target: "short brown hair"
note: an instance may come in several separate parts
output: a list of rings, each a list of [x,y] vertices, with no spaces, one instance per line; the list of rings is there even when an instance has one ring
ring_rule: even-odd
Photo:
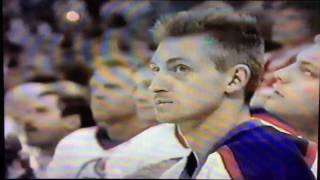
[[[237,64],[245,64],[251,69],[251,77],[245,89],[245,102],[248,103],[259,82],[264,62],[263,59],[264,47],[263,40],[258,30],[255,18],[245,14],[237,13],[233,13],[229,11],[220,11],[218,12],[213,9],[208,9],[199,11],[193,10],[181,12],[174,16],[170,17],[168,16],[161,19],[157,22],[152,30],[154,34],[155,39],[159,42],[167,37],[178,37],[191,34],[203,33],[207,33],[213,40],[217,40],[222,46],[225,51],[228,52],[225,57],[211,57],[214,61],[218,70],[225,71],[229,68]]]

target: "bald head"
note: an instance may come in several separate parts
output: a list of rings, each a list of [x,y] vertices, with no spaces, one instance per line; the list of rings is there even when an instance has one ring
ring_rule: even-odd
[[[46,91],[50,90],[50,88],[48,84],[40,83],[24,83],[22,84],[17,86],[12,89],[6,93],[5,98],[5,112],[10,115],[15,115],[19,112],[16,111],[20,109],[27,105],[25,101],[38,97],[38,95]]]

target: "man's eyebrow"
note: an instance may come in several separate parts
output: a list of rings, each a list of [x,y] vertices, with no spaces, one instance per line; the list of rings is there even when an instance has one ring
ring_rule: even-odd
[[[152,56],[150,59],[149,64],[156,64],[156,59],[157,57],[156,56]]]
[[[35,110],[39,112],[49,111],[47,110],[49,110],[49,108],[43,105],[37,105],[36,107],[35,105]]]
[[[166,64],[170,65],[171,64],[177,63],[179,61],[183,61],[189,63],[193,63],[191,62],[187,59],[183,57],[173,57],[171,58],[170,58],[166,60]],[[156,64],[152,59],[149,64]]]
[[[301,60],[300,65],[305,66],[307,66],[315,69],[316,67],[313,63],[306,61],[302,61]]]
[[[106,88],[120,88],[121,86],[119,84],[110,82],[107,82],[102,85]]]
[[[173,64],[179,61],[185,61],[189,63],[191,62],[189,60],[182,57],[173,57],[175,58],[170,58],[167,60],[167,64],[170,64],[168,65]]]
[[[39,94],[38,97],[42,97],[48,95],[57,95],[60,93],[58,91],[52,90],[47,90],[49,91],[45,91]]]

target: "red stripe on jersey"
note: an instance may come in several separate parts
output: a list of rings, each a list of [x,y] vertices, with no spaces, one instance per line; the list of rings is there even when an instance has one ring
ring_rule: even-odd
[[[313,142],[309,141],[306,154],[304,158],[304,159],[309,166],[309,167],[313,167],[312,166],[316,158],[317,148],[317,144]]]
[[[280,122],[276,119],[270,116],[262,114],[256,114],[252,117],[256,117],[271,124],[288,132],[293,135],[298,136],[299,136],[298,132],[297,132],[292,128],[287,125],[284,124]]]
[[[230,175],[232,179],[241,180],[245,179],[244,178],[241,172],[237,162],[234,157],[233,153],[229,147],[227,146],[222,146],[218,151],[218,152],[221,156],[224,163],[224,165],[226,169]]]

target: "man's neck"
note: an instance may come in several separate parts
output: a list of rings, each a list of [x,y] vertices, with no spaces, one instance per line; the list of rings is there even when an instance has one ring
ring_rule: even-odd
[[[205,158],[208,154],[211,148],[232,129],[236,126],[248,120],[250,116],[248,107],[241,102],[237,102],[233,100],[225,100],[220,107],[210,114],[205,117],[197,119],[187,120],[182,123],[178,124],[180,128],[186,142],[182,142],[182,144],[186,144],[196,153],[200,160]]]
[[[40,152],[41,156],[52,157],[54,154],[55,148],[57,144],[53,145],[48,145],[44,147],[40,147],[38,148],[39,150],[39,154]]]
[[[282,116],[278,114],[276,114],[280,117],[285,120],[288,120],[290,119],[290,123],[289,121],[286,123],[295,130],[301,135],[305,138],[314,142],[318,142],[318,126],[312,126],[312,124],[317,124],[319,118],[318,117],[314,117],[298,116]],[[304,123],[301,123],[301,118],[304,118]]]
[[[287,42],[284,47],[284,48],[289,49],[300,46],[313,41],[313,36],[309,36],[308,34],[304,36],[300,36],[303,38],[298,38],[290,42]]]
[[[110,124],[106,126],[107,133],[111,140],[117,141],[121,141],[121,142],[129,140],[129,139],[138,134],[144,130],[152,126],[154,124],[144,123],[140,121],[139,120],[137,116],[132,116],[125,119],[126,120],[122,119],[119,122],[119,123]]]
[[[316,127],[317,128],[303,129],[304,130],[300,133],[304,136],[305,136],[305,138],[314,142],[318,143],[318,128]]]
[[[47,167],[51,160],[54,154],[54,152],[55,148],[51,146],[52,147],[40,148],[38,150],[39,154],[37,155],[36,155],[35,159],[37,162],[38,169],[43,169],[47,168]]]
[[[314,134],[308,136],[306,137],[317,144],[318,144],[318,133],[314,133]]]

